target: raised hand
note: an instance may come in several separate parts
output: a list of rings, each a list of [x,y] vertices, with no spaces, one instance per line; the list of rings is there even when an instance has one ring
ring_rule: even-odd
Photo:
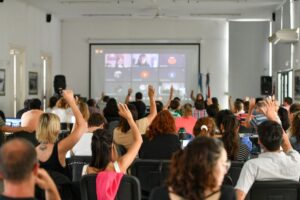
[[[148,94],[149,98],[153,98],[155,94],[155,91],[153,86],[152,85],[148,85]]]
[[[127,120],[133,119],[132,115],[126,104],[119,103],[118,106],[118,108],[119,112],[118,110],[119,115],[123,117]]]
[[[134,89],[130,88],[128,90],[128,95],[130,96],[132,94],[133,90]]]
[[[63,90],[62,93],[63,98],[64,98],[68,101],[74,100],[74,94],[72,90]]]
[[[277,121],[278,120],[276,110],[276,106],[275,102],[270,99],[266,99],[265,101],[265,105],[259,109],[261,109],[261,110],[264,114],[269,120]]]

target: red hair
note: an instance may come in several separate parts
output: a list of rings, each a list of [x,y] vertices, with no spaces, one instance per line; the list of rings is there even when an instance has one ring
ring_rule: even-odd
[[[154,119],[150,125],[146,133],[146,135],[150,140],[153,139],[154,136],[160,134],[176,134],[175,120],[174,119],[170,112],[168,110],[164,110],[160,112],[159,112]]]

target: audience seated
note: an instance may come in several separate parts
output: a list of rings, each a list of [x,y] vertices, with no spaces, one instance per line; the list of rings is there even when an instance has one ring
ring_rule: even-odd
[[[55,107],[58,100],[59,99],[55,96],[51,96],[53,97],[50,97],[49,101],[48,106],[45,111],[45,112],[49,113],[53,113],[52,112]]]
[[[300,103],[295,103],[290,106],[289,115],[289,121],[291,125],[295,114],[298,112],[300,112]],[[292,134],[291,133],[290,127],[287,131],[288,136],[291,137]]]
[[[15,139],[11,140],[2,146],[0,150],[0,172],[1,176],[4,180],[4,191],[0,196],[0,200],[26,200],[35,200],[34,196],[35,192],[35,186],[36,184],[41,188],[45,190],[47,200],[61,200],[58,191],[53,181],[44,169],[40,169],[37,160],[37,154],[33,146],[28,142],[22,139]]]
[[[143,143],[140,149],[139,154],[139,158],[146,159],[171,159],[173,153],[182,148],[177,134],[175,128],[175,123],[174,119],[168,110],[165,110],[158,113],[150,125],[144,136],[143,134]]]
[[[141,92],[137,92],[135,95],[135,101],[131,102],[129,101],[133,90],[130,87],[128,90],[128,93],[125,100],[125,104],[129,104],[130,103],[134,105],[135,105],[136,108],[138,113],[138,119],[140,119],[144,117],[145,117],[146,111],[146,106],[144,102],[142,101],[143,97],[143,94]]]
[[[89,99],[87,102],[88,107],[90,114],[95,113],[101,113],[100,109],[95,106],[97,105],[95,100],[93,99]]]
[[[243,199],[245,198],[253,183],[257,180],[263,181],[264,180],[290,180],[299,181],[300,173],[299,169],[300,167],[300,156],[298,152],[293,149],[289,141],[288,137],[283,130],[281,126],[278,122],[278,117],[275,108],[274,103],[270,101],[266,101],[266,110],[264,110],[264,114],[267,116],[268,120],[260,124],[258,128],[258,132],[259,142],[261,146],[264,150],[264,152],[260,154],[258,158],[252,159],[246,162],[243,167],[236,187],[238,199]],[[280,146],[282,147],[283,151],[280,150]]]
[[[228,115],[223,118],[221,125],[222,142],[223,141],[224,142],[224,146],[227,152],[228,158],[229,159],[235,161],[244,161],[248,159],[250,154],[250,150],[248,148],[245,144],[241,142],[239,135],[239,123],[235,116],[233,115]]]
[[[289,116],[289,113],[285,108],[281,107],[279,107],[278,112],[277,112],[281,122],[282,126],[282,129],[283,127],[284,131],[287,131],[288,130],[290,126],[289,118],[288,114]]]
[[[294,149],[299,152],[300,152],[300,112],[297,112],[293,114],[293,119],[290,129],[291,134],[290,141],[293,148]]]
[[[174,97],[174,99],[170,101],[170,104],[168,109],[170,113],[171,113],[174,118],[181,117],[180,105],[180,101],[175,99]]]
[[[91,150],[91,141],[93,134],[94,131],[98,129],[103,129],[105,124],[106,124],[106,119],[99,113],[95,113],[91,114],[88,120],[88,131],[82,135],[82,136],[80,139],[72,149],[72,154],[76,156],[90,156],[92,155]]]
[[[198,119],[193,129],[193,133],[195,137],[202,136],[213,137],[215,136],[216,128],[215,122],[213,118],[207,117],[202,118]]]
[[[75,116],[76,122],[74,128],[70,134],[66,137],[58,142],[57,141],[58,134],[60,131],[60,123],[59,118],[57,115],[50,113],[45,113],[41,115],[38,128],[36,132],[37,139],[40,143],[36,148],[38,160],[40,161],[40,166],[48,170],[52,170],[68,176],[70,176],[69,172],[66,166],[66,162],[65,160],[67,152],[72,149],[79,140],[83,134],[83,133],[87,131],[87,127],[86,123],[81,114],[76,104],[74,97],[73,92],[69,90],[64,90],[62,93],[63,97],[71,108]]]
[[[178,132],[180,128],[185,128],[186,132],[190,134],[193,134],[193,128],[195,124],[197,119],[192,116],[192,105],[188,103],[187,103],[183,105],[182,110],[183,116],[181,117],[175,118],[176,133],[177,132]]]
[[[28,133],[29,132],[35,132],[38,126],[40,116],[44,113],[41,109],[41,102],[39,99],[35,98],[36,99],[31,99],[30,102],[29,106],[30,110],[24,113],[21,118],[21,126],[24,127],[28,127],[29,129]]]
[[[97,173],[103,171],[108,171],[126,173],[127,168],[129,167],[135,158],[139,150],[142,143],[142,138],[137,126],[128,107],[124,104],[119,104],[119,113],[123,118],[127,120],[130,127],[133,139],[133,142],[128,149],[126,154],[118,158],[113,149],[115,148],[113,142],[111,134],[105,129],[99,129],[95,130],[92,139],[91,149],[92,151],[92,156],[91,161],[89,165],[84,166],[83,171],[83,175],[88,174],[92,174]]]
[[[205,107],[205,101],[203,100],[196,100],[194,103],[194,107],[192,111],[193,114],[192,115],[194,118],[199,119],[207,116],[207,113]]]
[[[23,114],[24,113],[30,110],[29,103],[30,105],[30,99],[25,99],[23,106],[24,104],[24,108],[18,111],[16,115],[16,118],[21,119],[21,118]]]
[[[235,200],[235,194],[233,188],[230,186],[222,186],[223,179],[230,166],[230,162],[227,159],[226,152],[221,141],[217,139],[206,137],[198,137],[189,143],[186,148],[175,153],[171,161],[170,170],[167,186],[153,191],[150,197],[151,200],[184,199],[194,200],[205,199]]]
[[[118,107],[116,99],[112,98],[110,98],[107,103],[105,108],[103,110],[104,117],[106,118],[108,122],[114,121],[118,121],[120,118],[118,112]]]
[[[128,107],[131,112],[139,130],[140,134],[145,134],[148,127],[152,122],[157,113],[156,109],[155,98],[155,92],[153,87],[149,85],[148,88],[148,94],[150,101],[150,112],[148,116],[141,119],[137,120],[137,112],[134,105],[129,104]],[[132,145],[133,141],[132,134],[132,130],[131,130],[127,120],[121,117],[120,123],[119,123],[118,127],[114,129],[113,138],[114,142],[117,144],[122,145],[127,149]]]
[[[79,99],[77,102],[77,104],[82,115],[85,121],[87,122],[90,116],[90,114],[88,106],[83,100]]]
[[[68,103],[62,96],[57,102],[55,107],[52,109],[52,113],[57,115],[59,117],[60,121],[60,123],[74,123],[73,118],[74,116],[71,109],[70,110],[70,105],[68,105]]]
[[[289,113],[290,107],[293,103],[293,99],[290,97],[285,97],[283,101],[283,108],[285,108]]]

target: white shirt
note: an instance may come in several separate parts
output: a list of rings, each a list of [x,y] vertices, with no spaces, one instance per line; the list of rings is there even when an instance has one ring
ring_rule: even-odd
[[[94,133],[84,133],[80,139],[73,148],[72,151],[76,156],[90,156],[92,155],[91,150],[91,142],[93,134]]]
[[[252,159],[246,162],[243,167],[240,175],[239,179],[235,188],[240,190],[247,194],[250,189],[252,185],[255,181],[280,180],[290,180],[299,181],[300,173],[300,155],[296,150],[292,150],[288,153],[280,152],[267,152],[260,154],[258,158]]]

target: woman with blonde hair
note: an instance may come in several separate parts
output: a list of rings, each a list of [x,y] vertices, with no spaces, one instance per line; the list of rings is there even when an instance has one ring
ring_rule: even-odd
[[[74,128],[70,134],[65,138],[60,141],[57,141],[58,134],[60,133],[60,120],[58,116],[54,114],[50,113],[46,113],[42,114],[39,121],[39,125],[37,129],[36,134],[37,139],[40,143],[36,148],[38,160],[40,161],[40,166],[48,170],[52,170],[63,174],[69,176],[68,171],[66,167],[66,162],[65,160],[67,152],[73,148],[73,147],[79,140],[83,134],[87,129],[87,125],[80,112],[76,104],[73,94],[72,90],[64,90],[62,95],[72,110],[75,116],[75,124]]]

